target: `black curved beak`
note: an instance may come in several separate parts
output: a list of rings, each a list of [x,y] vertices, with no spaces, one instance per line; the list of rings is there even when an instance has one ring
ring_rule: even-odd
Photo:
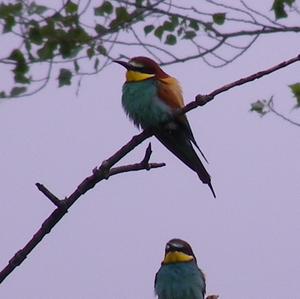
[[[129,70],[133,67],[128,63],[123,61],[115,60],[113,62],[121,65],[127,69],[128,70]]]

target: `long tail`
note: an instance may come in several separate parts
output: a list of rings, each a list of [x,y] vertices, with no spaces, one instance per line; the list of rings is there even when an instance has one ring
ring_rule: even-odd
[[[216,198],[215,192],[211,183],[211,179],[209,174],[203,165],[200,159],[194,149],[191,142],[186,135],[185,132],[179,129],[173,130],[156,130],[155,135],[159,141],[184,163],[190,168],[198,174],[198,176],[203,183],[208,185],[214,197]]]

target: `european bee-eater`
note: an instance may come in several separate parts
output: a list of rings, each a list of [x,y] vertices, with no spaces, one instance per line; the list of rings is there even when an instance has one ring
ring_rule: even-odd
[[[184,107],[184,102],[181,88],[177,80],[162,70],[156,62],[149,58],[140,56],[130,59],[129,62],[119,61],[114,61],[127,69],[126,77],[126,81],[123,87],[122,104],[126,112],[135,125],[144,129],[151,127],[154,129],[154,134],[159,140],[164,145],[185,164],[198,174],[201,181],[208,185],[215,198],[215,193],[211,183],[211,179],[209,175],[195,151],[192,144],[196,146],[206,161],[206,159],[196,142],[186,115],[174,116],[174,112],[178,109]]]
[[[162,261],[161,266],[155,277],[155,292],[159,299],[205,299],[206,287],[205,278],[203,272],[198,267],[196,258],[190,245],[186,242],[180,239],[173,239],[166,243],[164,260]]]

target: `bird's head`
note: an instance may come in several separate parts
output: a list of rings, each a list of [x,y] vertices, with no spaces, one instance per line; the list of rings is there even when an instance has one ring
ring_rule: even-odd
[[[165,73],[155,61],[147,57],[139,56],[131,59],[127,62],[117,60],[113,61],[121,65],[127,69],[126,78],[127,82],[141,81],[144,80],[155,77],[156,78],[161,79],[169,77],[169,75]]]
[[[186,241],[179,239],[172,239],[166,244],[165,251],[165,255],[162,264],[167,264],[194,261],[196,264],[197,262],[196,258],[191,247]]]

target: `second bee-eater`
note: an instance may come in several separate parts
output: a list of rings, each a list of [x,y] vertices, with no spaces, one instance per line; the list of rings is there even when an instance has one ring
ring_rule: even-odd
[[[174,116],[174,112],[178,109],[184,107],[184,103],[181,88],[177,80],[163,71],[157,63],[150,58],[139,56],[131,59],[127,62],[121,61],[114,61],[127,69],[126,77],[126,81],[123,87],[122,104],[126,112],[135,125],[144,129],[151,127],[154,129],[154,134],[159,140],[164,145],[185,164],[198,174],[198,176],[203,183],[208,185],[215,197],[215,193],[211,183],[211,178],[194,149],[193,145],[197,147],[205,160],[204,156],[196,142],[186,115]]]
[[[196,258],[190,245],[186,242],[180,239],[171,239],[166,245],[164,258],[160,268],[155,277],[155,292],[159,299],[205,299],[206,285],[204,274],[198,267]]]

